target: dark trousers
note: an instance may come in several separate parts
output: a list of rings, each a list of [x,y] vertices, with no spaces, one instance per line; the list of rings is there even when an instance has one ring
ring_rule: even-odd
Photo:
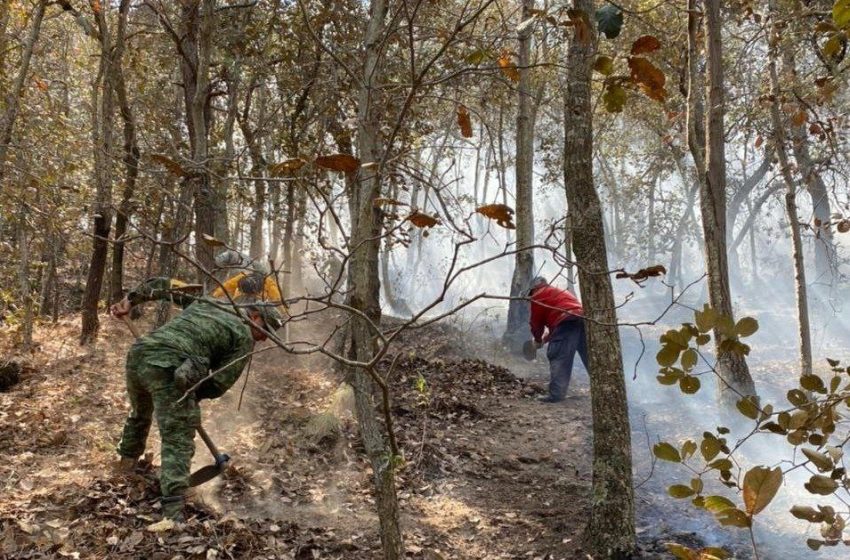
[[[557,325],[550,336],[547,351],[547,355],[550,365],[550,374],[549,393],[553,399],[560,400],[565,397],[570,382],[575,355],[577,351],[585,367],[589,372],[589,359],[588,361],[584,319],[577,318],[564,321]]]

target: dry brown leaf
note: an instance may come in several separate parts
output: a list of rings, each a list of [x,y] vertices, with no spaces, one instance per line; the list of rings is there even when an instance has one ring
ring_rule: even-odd
[[[411,222],[415,226],[421,228],[429,228],[439,224],[439,220],[437,218],[430,215],[415,211],[409,215],[406,219]]]
[[[514,82],[518,82],[520,78],[520,73],[515,64],[511,59],[511,55],[507,50],[503,50],[497,62],[501,69],[504,75]]]
[[[639,270],[634,273],[629,273],[623,269],[614,276],[618,279],[622,279],[627,278],[632,280],[639,285],[651,277],[657,277],[666,274],[667,272],[666,268],[662,265],[654,265]]]
[[[226,245],[225,243],[210,235],[204,233],[202,236],[202,241],[207,245],[211,247],[222,247]]]
[[[463,137],[470,138],[473,136],[473,130],[470,115],[468,109],[462,104],[460,104],[457,109],[457,120]]]
[[[662,71],[656,67],[648,60],[642,57],[633,56],[628,58],[628,63],[633,81],[638,84],[647,96],[655,100],[662,102],[666,99],[666,91],[665,89],[666,77]]]
[[[516,227],[513,221],[514,210],[508,206],[503,204],[492,204],[479,207],[475,211],[488,218],[497,221],[497,224],[507,229],[515,229]]]
[[[850,220],[846,219],[844,219],[837,223],[837,229],[839,233],[847,233],[850,229]]]
[[[307,163],[303,158],[291,158],[276,164],[273,164],[268,167],[270,174],[277,176],[283,176],[293,174]]]
[[[150,156],[152,160],[164,166],[169,172],[178,177],[184,178],[188,176],[189,174],[182,166],[173,160],[161,154],[154,154]]]
[[[661,45],[658,39],[653,36],[645,35],[646,36],[639,37],[633,44],[631,48],[631,54],[634,55],[649,53],[659,49]]]
[[[353,173],[357,171],[360,165],[360,160],[348,154],[335,154],[333,155],[316,157],[315,164],[320,167],[337,171],[348,173]]]
[[[395,199],[381,197],[377,198],[373,202],[373,207],[378,207],[390,205],[395,206],[407,206],[407,204]]]
[[[805,124],[807,120],[807,113],[803,110],[795,112],[791,119],[792,123],[796,126],[801,126]]]

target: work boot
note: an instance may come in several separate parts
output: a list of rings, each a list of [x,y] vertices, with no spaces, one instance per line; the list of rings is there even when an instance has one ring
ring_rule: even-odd
[[[162,497],[161,500],[162,513],[163,517],[171,520],[177,523],[182,522],[185,520],[184,512],[185,498],[182,494],[173,496]]]
[[[544,396],[538,397],[538,401],[542,403],[546,403],[551,404],[558,403],[563,401],[563,399],[558,399],[550,395],[546,395]]]

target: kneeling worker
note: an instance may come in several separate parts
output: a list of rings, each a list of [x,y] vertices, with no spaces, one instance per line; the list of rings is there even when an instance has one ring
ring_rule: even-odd
[[[589,361],[587,355],[585,328],[582,305],[571,292],[551,286],[543,277],[536,277],[532,281],[528,295],[531,301],[530,325],[533,338],[538,348],[548,342],[547,355],[550,365],[549,393],[539,400],[548,403],[555,403],[564,400],[570,382],[575,354],[578,353],[585,367],[589,372]],[[544,337],[544,329],[549,330]]]
[[[239,378],[256,341],[263,341],[268,337],[263,330],[274,331],[282,326],[282,317],[273,307],[259,303],[241,308],[249,320],[249,325],[230,305],[212,298],[203,297],[184,302],[185,310],[163,326],[137,340],[128,353],[126,361],[126,384],[131,408],[118,449],[122,470],[131,470],[144,451],[153,415],[157,418],[162,443],[160,480],[163,517],[181,520],[185,494],[188,488],[195,433],[200,423],[200,410],[196,400],[218,398],[226,392]],[[134,305],[155,299],[170,298],[167,279],[155,279],[128,294],[126,298],[109,309],[117,319],[126,316]],[[195,392],[195,397],[178,402],[188,388],[207,377],[209,371],[217,372],[212,378],[203,382]]]

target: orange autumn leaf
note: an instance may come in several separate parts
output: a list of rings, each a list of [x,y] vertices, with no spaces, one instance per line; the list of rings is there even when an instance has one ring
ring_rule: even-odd
[[[659,49],[661,45],[658,39],[653,36],[645,35],[646,36],[639,37],[633,44],[631,48],[631,54],[634,55],[649,53]]]
[[[511,56],[508,51],[504,50],[497,61],[504,75],[514,82],[518,82],[520,78],[520,75],[515,63],[511,60]]]
[[[307,163],[303,158],[291,158],[278,163],[270,165],[268,169],[271,174],[277,176],[288,175],[297,171]]]
[[[488,218],[496,221],[498,225],[507,229],[515,229],[516,227],[513,221],[514,210],[508,206],[503,204],[492,204],[479,207],[475,211]]]
[[[335,154],[333,155],[316,157],[315,162],[316,165],[323,168],[348,173],[352,173],[357,171],[360,165],[360,160],[348,154]]]
[[[408,216],[407,216],[406,220],[411,222],[415,226],[421,228],[429,228],[439,224],[439,219],[433,216],[416,211],[415,211]]]
[[[457,118],[458,124],[461,130],[461,134],[466,138],[471,138],[473,135],[473,130],[470,115],[468,109],[462,104],[457,107]]]

